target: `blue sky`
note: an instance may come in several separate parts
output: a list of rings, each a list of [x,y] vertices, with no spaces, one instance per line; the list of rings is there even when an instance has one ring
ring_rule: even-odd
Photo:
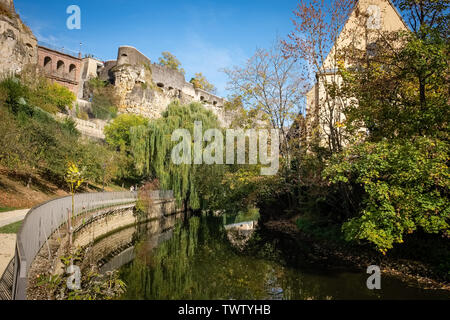
[[[53,0],[49,1],[23,0],[15,0],[16,9],[25,23],[29,25],[38,39],[62,47],[78,51],[81,41],[83,54],[90,53],[104,60],[112,60],[117,58],[117,48],[121,45],[130,45],[136,47],[155,63],[163,50],[171,52],[181,61],[186,72],[188,82],[195,72],[201,72],[218,88],[219,95],[227,95],[226,86],[227,78],[219,69],[243,64],[256,48],[269,46],[277,36],[284,37],[293,29],[292,23],[293,11],[296,6],[297,0],[247,0],[209,1],[203,0],[187,1],[173,0],[169,1],[141,0],[79,0]],[[66,28],[66,21],[69,16],[66,12],[67,7],[74,4],[81,8],[81,30],[70,30]]]

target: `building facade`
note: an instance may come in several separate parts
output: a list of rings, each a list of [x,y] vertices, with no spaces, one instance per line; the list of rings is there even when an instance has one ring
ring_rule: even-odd
[[[80,77],[82,60],[80,56],[76,57],[68,53],[41,45],[38,45],[38,64],[42,69],[47,78],[64,86],[78,96],[79,92]]]
[[[369,52],[376,50],[377,39],[384,34],[391,32],[404,31],[409,30],[397,9],[390,0],[358,0],[353,8],[337,39],[316,75],[315,83],[306,95],[306,116],[307,140],[317,142],[320,146],[334,150],[346,145],[346,141],[339,140],[342,132],[341,124],[345,122],[344,107],[347,101],[338,97],[331,97],[328,87],[332,86],[341,87],[342,79],[338,73],[339,64],[343,61],[345,67],[351,67],[351,62],[342,59],[344,50],[350,46],[359,50]]]

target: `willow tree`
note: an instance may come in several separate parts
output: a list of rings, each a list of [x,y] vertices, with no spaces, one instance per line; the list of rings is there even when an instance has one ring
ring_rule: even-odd
[[[194,150],[194,125],[195,121],[202,121],[203,132],[209,129],[220,128],[220,125],[216,116],[210,111],[204,108],[201,104],[195,103],[187,105],[181,105],[176,101],[169,106],[167,111],[163,113],[161,118],[150,122],[148,126],[141,126],[133,128],[130,133],[131,139],[131,148],[137,172],[150,178],[157,178],[162,189],[173,190],[175,196],[179,204],[184,201],[184,204],[191,209],[199,209],[201,206],[201,198],[199,190],[205,189],[200,185],[205,182],[199,178],[202,170],[208,170],[210,173],[210,177],[218,177],[212,180],[219,185],[221,181],[220,175],[223,169],[223,166],[216,165],[205,167],[207,165],[194,165],[192,160],[187,164],[174,164],[171,158],[172,150],[180,142],[172,141],[172,135],[175,130],[180,129],[185,129],[189,131],[191,136],[191,149]],[[191,151],[191,159],[194,158]],[[212,183],[210,178],[208,183]]]

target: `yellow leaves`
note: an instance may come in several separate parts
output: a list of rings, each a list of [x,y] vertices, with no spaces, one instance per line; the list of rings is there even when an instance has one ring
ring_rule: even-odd
[[[78,189],[84,181],[82,172],[79,169],[76,164],[72,162],[68,162],[67,167],[66,175],[65,176],[65,180],[69,185],[71,192],[74,193],[76,189]]]
[[[339,122],[339,121],[335,123],[335,125],[338,129],[339,128],[345,127],[345,124],[341,122]]]

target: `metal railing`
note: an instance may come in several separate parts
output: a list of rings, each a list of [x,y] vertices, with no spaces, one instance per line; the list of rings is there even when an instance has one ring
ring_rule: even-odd
[[[46,42],[40,41],[38,41],[38,45],[42,47],[56,51],[64,54],[69,55],[75,58],[79,58],[80,54],[80,52],[79,52],[62,47],[51,44]]]
[[[72,209],[72,198],[69,196],[47,202],[35,207],[28,212],[18,233],[17,237],[14,260],[14,278],[12,292],[12,298],[15,300],[26,300],[27,296],[28,278],[28,274],[32,263],[38,253],[52,234],[68,220],[68,214]],[[123,204],[124,203],[136,201],[137,195],[135,192],[113,192],[109,193],[95,193],[79,194],[75,195],[75,205],[74,210],[75,216],[81,213],[99,208]]]

